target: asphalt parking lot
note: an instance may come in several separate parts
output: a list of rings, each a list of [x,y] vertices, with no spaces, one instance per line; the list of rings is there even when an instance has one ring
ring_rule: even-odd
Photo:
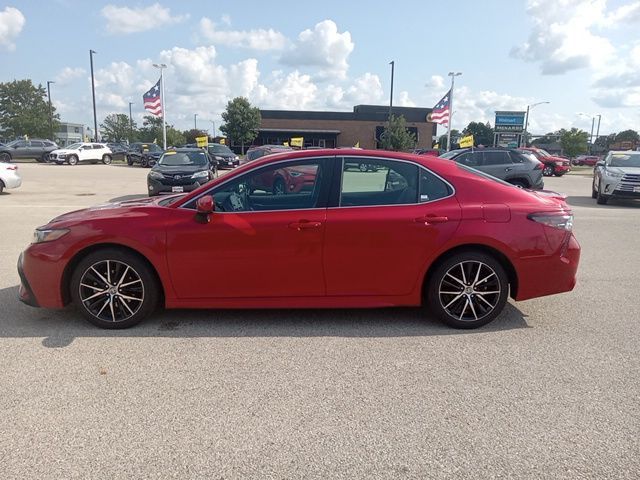
[[[102,331],[85,322],[73,310],[55,311],[35,309],[18,303],[16,261],[35,227],[66,211],[145,192],[147,169],[117,165],[60,166],[20,163],[23,186],[0,197],[0,478],[419,478],[638,478],[640,467],[640,393],[638,269],[640,265],[640,202],[614,202],[600,207],[591,199],[589,170],[546,180],[547,188],[566,193],[575,213],[575,233],[583,248],[577,288],[571,293],[511,304],[491,325],[475,331],[455,331],[441,325],[418,309],[298,311],[167,311],[129,331]]]

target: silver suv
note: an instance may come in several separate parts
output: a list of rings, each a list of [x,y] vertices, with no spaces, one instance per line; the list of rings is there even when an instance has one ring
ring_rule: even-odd
[[[597,199],[597,204],[606,204],[611,197],[624,198],[640,198],[640,152],[636,151],[611,151],[603,161],[598,161],[595,166],[593,175],[592,192],[592,198]]]

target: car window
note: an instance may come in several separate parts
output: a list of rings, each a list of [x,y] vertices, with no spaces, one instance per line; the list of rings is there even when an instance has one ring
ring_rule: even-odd
[[[482,153],[480,152],[467,152],[460,155],[454,159],[457,162],[472,167],[476,167],[481,165]]]
[[[93,144],[92,147],[94,149],[103,149],[104,147],[100,144]]]
[[[309,160],[275,164],[260,168],[212,190],[216,206],[216,211],[230,212],[308,209],[317,207],[320,193],[325,166],[320,159]]]
[[[512,163],[508,152],[504,151],[484,151],[483,154],[483,161],[482,166],[502,165]]]
[[[340,206],[364,206],[383,205],[406,204],[417,203],[418,195],[418,166],[412,163],[389,160],[383,160],[353,157],[346,157],[343,162],[343,171],[340,198]]]
[[[432,201],[450,196],[453,192],[452,188],[445,182],[443,180],[432,173],[424,169],[420,169],[420,181],[419,196],[420,202],[425,202]]]
[[[9,145],[13,147],[22,148],[28,146],[28,142],[23,140],[19,141],[18,141],[10,143]]]
[[[509,152],[511,160],[514,163],[524,163],[525,158],[523,153],[521,152],[516,152],[512,151],[510,152]]]
[[[44,143],[41,141],[31,141],[31,146],[34,147],[40,147],[38,148],[44,147]]]

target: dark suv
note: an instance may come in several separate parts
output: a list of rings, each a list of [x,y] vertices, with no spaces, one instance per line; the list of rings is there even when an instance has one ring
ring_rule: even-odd
[[[127,154],[127,164],[131,166],[138,162],[143,167],[151,167],[156,164],[156,163],[163,154],[163,149],[154,143],[145,143],[137,142],[130,145]]]
[[[543,177],[543,164],[535,158],[532,154],[520,152],[514,149],[494,148],[484,148],[480,149],[464,149],[454,150],[441,155],[441,158],[447,158],[523,188],[540,189],[544,188]]]
[[[39,162],[46,162],[48,158],[49,153],[59,148],[57,144],[49,140],[41,139],[32,139],[28,140],[15,140],[1,147],[0,148],[0,162],[9,162],[13,159],[35,159]]]

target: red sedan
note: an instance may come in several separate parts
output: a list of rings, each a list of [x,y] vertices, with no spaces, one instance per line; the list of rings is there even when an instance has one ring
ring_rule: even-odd
[[[161,305],[168,308],[353,308],[427,305],[433,314],[453,327],[472,328],[487,324],[501,312],[509,295],[517,301],[573,290],[581,250],[572,233],[572,212],[559,194],[523,190],[454,162],[410,154],[360,150],[315,150],[291,152],[256,160],[187,194],[108,204],[65,214],[36,229],[33,242],[20,256],[18,268],[21,279],[20,299],[29,305],[58,309],[72,302],[92,323],[105,328],[124,328],[138,323]],[[256,181],[285,169],[301,172],[312,185],[291,191],[255,190]],[[354,164],[375,165],[375,170],[345,168]]]
[[[548,176],[555,176],[559,177],[567,173],[571,170],[569,160],[565,158],[557,156],[553,156],[544,150],[534,147],[521,147],[520,150],[532,153],[538,160],[544,164],[543,171],[543,175]]]

